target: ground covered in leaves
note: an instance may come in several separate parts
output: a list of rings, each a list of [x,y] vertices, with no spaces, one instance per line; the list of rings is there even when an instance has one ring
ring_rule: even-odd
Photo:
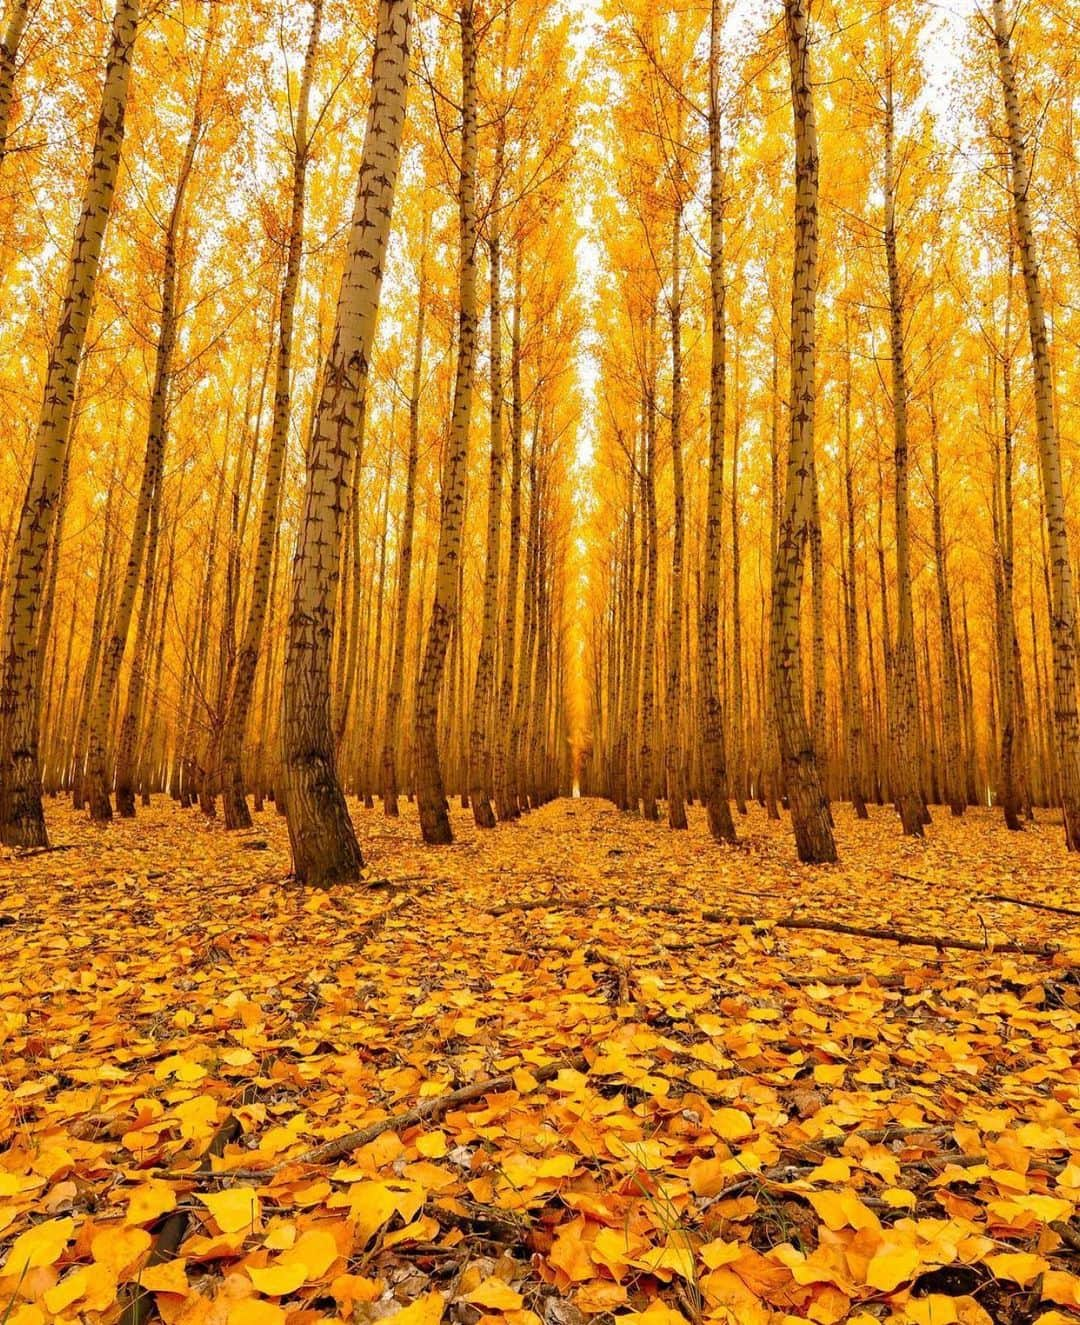
[[[927,843],[904,842],[884,809],[865,824],[838,810],[842,867],[799,869],[786,830],[752,811],[737,852],[710,844],[699,811],[683,836],[588,801],[563,801],[483,837],[455,810],[456,846],[424,850],[410,808],[399,825],[357,809],[369,872],[366,886],[320,894],[289,883],[285,825],[271,810],[240,837],[164,803],[102,831],[58,804],[50,814],[54,853],[0,859],[0,1319],[5,1325],[162,1320],[168,1325],[302,1325],[323,1321],[425,1325],[695,1325],[699,1322],[1080,1322],[1080,873],[1051,822],[1012,837],[984,810],[957,822],[939,814]],[[777,923],[793,918],[971,942],[972,949],[923,947]],[[1064,908],[1037,911],[1002,896]]]

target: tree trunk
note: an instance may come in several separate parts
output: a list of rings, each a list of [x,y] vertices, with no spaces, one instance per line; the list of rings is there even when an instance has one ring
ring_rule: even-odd
[[[843,392],[843,451],[846,527],[846,567],[844,591],[845,625],[847,664],[847,682],[844,690],[849,768],[849,792],[855,814],[859,819],[867,819],[866,746],[861,679],[857,601],[856,530],[853,462],[851,452],[851,419],[852,405],[851,356],[848,316],[845,311],[845,374]]]
[[[655,308],[649,323],[644,382],[645,412],[644,507],[647,533],[647,573],[643,646],[642,681],[642,722],[640,756],[641,814],[646,820],[655,821],[658,817],[654,775],[656,627],[658,576],[658,541],[655,472],[656,433]]]
[[[1060,765],[1060,779],[1066,841],[1069,850],[1080,850],[1080,716],[1077,705],[1077,647],[1075,606],[1060,449],[1054,412],[1053,387],[1040,274],[1029,204],[1029,169],[1026,140],[1021,123],[1011,45],[1011,32],[1006,20],[1003,0],[993,0],[994,28],[1009,144],[1012,205],[1024,282],[1033,365],[1036,432],[1049,543],[1052,592],[1052,622],[1054,713]]]
[[[809,864],[836,861],[836,851],[803,702],[801,655],[801,603],[806,547],[812,517],[814,446],[817,269],[818,149],[810,74],[806,0],[784,0],[794,122],[796,170],[795,232],[791,327],[791,413],[784,509],[779,529],[772,589],[771,661],[781,761],[799,859]]]
[[[477,321],[476,270],[477,223],[476,200],[477,124],[476,51],[474,0],[463,0],[459,14],[462,60],[463,112],[459,187],[460,255],[457,365],[447,458],[443,474],[441,518],[435,592],[424,657],[418,680],[415,721],[415,777],[422,835],[428,844],[447,844],[453,840],[438,748],[438,704],[448,647],[459,613],[459,582],[469,436],[476,355]]]
[[[672,364],[671,433],[674,514],[673,518],[668,653],[668,671],[665,700],[666,732],[666,769],[669,826],[674,829],[687,829],[683,757],[679,730],[683,625],[685,514],[685,493],[682,444],[682,374],[681,311],[682,289],[681,256],[681,203],[674,214],[672,248],[672,289],[670,309]]]
[[[924,836],[922,804],[917,776],[918,703],[910,559],[909,496],[908,392],[904,342],[904,313],[897,255],[895,215],[894,130],[892,69],[886,71],[884,127],[884,240],[888,273],[894,445],[897,603],[897,631],[894,655],[891,718],[893,792],[905,835],[919,837]]]
[[[518,587],[521,557],[521,510],[523,411],[521,365],[522,246],[520,240],[515,247],[513,309],[511,327],[511,405],[510,428],[511,458],[507,575],[502,633],[502,656],[498,706],[498,731],[495,745],[493,778],[495,790],[496,812],[500,821],[517,817],[518,809],[511,790],[513,773],[510,766],[518,604]]]
[[[498,586],[501,550],[503,472],[504,468],[501,297],[501,255],[500,184],[504,168],[506,123],[505,113],[498,118],[494,167],[495,190],[489,223],[490,301],[490,450],[486,542],[481,635],[473,696],[469,759],[469,797],[477,827],[494,828],[496,820],[492,806],[493,772],[490,727],[498,620]],[[504,16],[502,80],[505,89],[506,67],[506,40],[509,30],[509,18]]]
[[[309,105],[321,31],[323,0],[313,0],[310,29],[298,96],[293,138],[293,174],[286,260],[281,289],[272,418],[253,564],[252,587],[244,630],[233,671],[231,688],[226,706],[220,748],[220,777],[226,829],[248,829],[252,822],[246,799],[242,752],[266,620],[274,545],[286,459],[291,403],[291,371],[294,314],[303,248],[306,176],[309,153]]]
[[[717,841],[735,841],[735,829],[728,800],[728,758],[724,744],[724,717],[718,687],[717,635],[720,630],[720,568],[724,530],[724,437],[727,376],[724,265],[724,164],[720,112],[720,66],[722,23],[720,0],[710,0],[709,51],[709,291],[712,316],[709,374],[709,486],[705,509],[705,573],[697,622],[698,686],[701,696],[701,752],[706,816],[709,821],[709,831]]]
[[[0,681],[0,842],[10,846],[45,846],[48,841],[41,802],[38,750],[37,624],[49,546],[66,456],[75,389],[94,293],[104,235],[114,196],[124,132],[132,58],[139,17],[138,0],[117,0],[90,174],[73,243],[62,309],[49,361],[30,474],[8,572],[10,588]]]
[[[385,718],[383,750],[383,795],[384,813],[389,817],[398,817],[397,751],[399,740],[398,726],[403,689],[408,618],[412,571],[416,494],[416,479],[419,451],[419,432],[427,294],[427,252],[430,234],[431,213],[425,210],[418,275],[417,313],[409,406],[409,424],[404,505],[398,543],[398,576],[392,661]]]
[[[6,153],[14,91],[17,56],[25,32],[29,11],[29,0],[13,0],[7,11],[4,37],[0,47],[0,171],[2,171]]]
[[[377,318],[406,110],[412,0],[379,0],[370,101],[344,277],[338,300],[333,339],[326,363],[310,450],[294,569],[285,658],[282,748],[282,781],[295,875],[308,884],[320,887],[357,879],[363,861],[336,772],[330,713],[330,658],[334,629],[345,491],[357,442]]]

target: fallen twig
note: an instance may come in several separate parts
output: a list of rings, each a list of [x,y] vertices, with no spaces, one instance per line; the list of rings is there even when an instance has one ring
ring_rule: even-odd
[[[453,1107],[477,1100],[487,1094],[514,1089],[513,1074],[504,1074],[497,1077],[485,1079],[432,1098],[398,1114],[389,1116],[364,1128],[344,1134],[264,1171],[224,1172],[213,1174],[217,1178],[242,1177],[266,1182],[285,1169],[295,1166],[326,1165],[337,1161],[389,1131],[396,1131],[440,1118]],[[539,1085],[553,1080],[565,1068],[581,1072],[588,1071],[589,1061],[583,1054],[568,1061],[556,1061],[535,1070],[533,1075]]]
[[[1080,917],[1080,910],[1016,897],[1003,894],[985,894],[982,899],[988,901],[1006,903],[1072,917]]]
[[[1014,954],[1044,957],[1060,955],[1061,949],[1054,945],[1021,944],[1014,941],[1006,941],[1001,943],[983,942],[933,935],[916,935],[879,927],[864,927],[812,917],[791,916],[774,920],[763,920],[753,916],[733,917],[733,923],[750,926],[764,924],[774,929],[820,931],[895,943],[904,946],[916,946],[933,948],[939,950],[949,949],[978,952]]]

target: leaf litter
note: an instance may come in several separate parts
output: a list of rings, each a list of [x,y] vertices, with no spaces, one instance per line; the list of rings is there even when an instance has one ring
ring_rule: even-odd
[[[678,836],[590,801],[562,801],[480,837],[456,811],[457,845],[435,853],[418,845],[411,816],[395,824],[370,811],[358,820],[369,864],[367,885],[320,894],[286,881],[285,822],[270,812],[245,836],[163,805],[102,831],[58,805],[51,814],[60,852],[0,859],[0,1320],[6,1325],[163,1321],[167,1325],[307,1325],[325,1321],[414,1325],[682,1325],[816,1321],[1063,1325],[1080,1320],[1080,950],[1078,874],[1049,822],[1011,836],[986,811],[938,821],[926,843],[901,840],[887,811],[862,824],[839,809],[842,866],[799,869],[784,831],[753,809],[743,851],[713,847],[700,823]],[[913,947],[903,936],[970,945]]]

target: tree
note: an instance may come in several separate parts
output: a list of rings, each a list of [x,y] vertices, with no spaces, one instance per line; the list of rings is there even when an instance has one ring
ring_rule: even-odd
[[[99,262],[116,186],[124,134],[133,52],[139,24],[139,0],[118,0],[113,22],[90,173],[72,246],[61,313],[50,354],[43,401],[35,439],[33,459],[8,572],[10,587],[0,680],[0,841],[9,846],[45,846],[48,840],[41,803],[38,733],[39,705],[36,621],[41,605],[47,556],[65,465],[76,386],[98,274]]]
[[[992,0],[992,26],[1002,90],[1009,155],[1009,188],[1026,301],[1034,383],[1036,432],[1050,560],[1052,599],[1051,637],[1053,662],[1054,715],[1060,762],[1060,780],[1066,842],[1069,850],[1080,850],[1080,715],[1077,704],[1077,650],[1076,613],[1060,447],[1055,418],[1054,389],[1049,353],[1041,274],[1029,202],[1030,172],[1027,143],[1022,123],[1011,41],[1013,30],[1006,17],[1004,0]]]
[[[320,888],[357,879],[363,861],[336,772],[330,716],[329,666],[336,605],[345,485],[357,444],[380,297],[406,111],[412,0],[379,0],[369,107],[345,272],[338,299],[333,338],[325,366],[307,461],[307,474],[294,567],[285,656],[283,722],[283,788],[295,874],[302,880]]]
[[[816,336],[815,323],[818,274],[818,145],[810,69],[807,0],[785,0],[785,28],[790,69],[795,143],[795,241],[791,317],[791,408],[785,494],[773,575],[771,626],[771,664],[781,758],[799,859],[807,864],[835,861],[836,849],[803,702],[800,610],[806,550],[813,510]]]
[[[244,629],[233,672],[220,743],[219,772],[226,828],[239,829],[250,827],[242,763],[242,748],[252,701],[267,612],[275,537],[279,521],[292,399],[293,323],[304,241],[305,194],[312,133],[309,123],[310,96],[318,55],[324,0],[313,0],[308,40],[292,130],[292,182],[284,270],[280,292],[272,416],[258,526],[251,592]]]
[[[462,75],[462,117],[459,188],[460,256],[458,299],[457,365],[447,453],[442,476],[442,501],[435,591],[424,656],[417,685],[415,719],[415,777],[422,835],[429,844],[446,844],[453,840],[438,748],[438,717],[439,695],[450,637],[458,622],[460,602],[459,579],[477,335],[476,254],[478,235],[476,197],[477,121],[476,60],[476,18],[473,0],[463,0],[459,11]]]

